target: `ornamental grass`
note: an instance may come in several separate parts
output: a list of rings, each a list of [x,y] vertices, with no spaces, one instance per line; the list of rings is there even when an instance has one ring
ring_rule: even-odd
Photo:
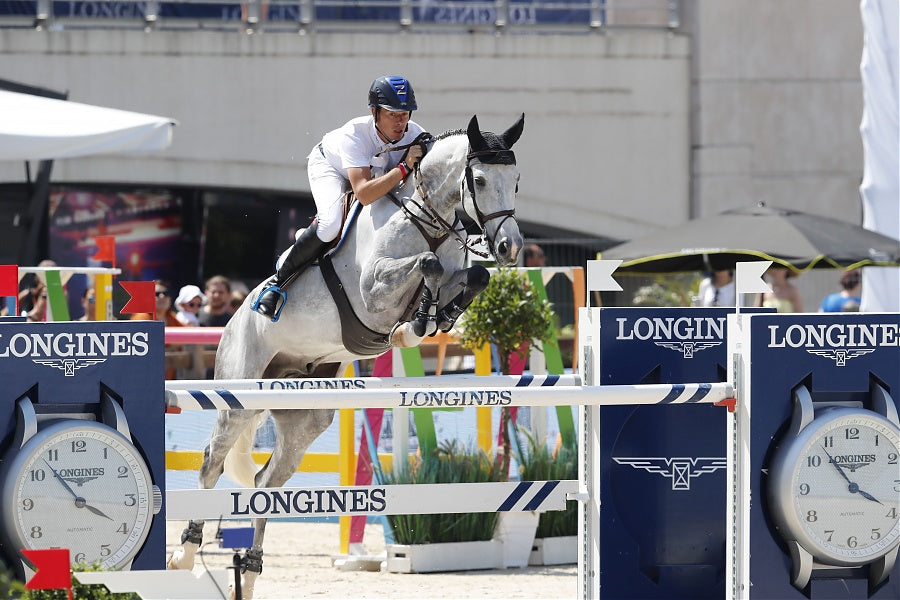
[[[515,445],[515,455],[521,481],[545,481],[577,479],[578,457],[576,450],[563,444],[551,450],[545,440],[536,440],[532,432],[524,428],[518,428],[518,435],[514,435]],[[577,535],[577,501],[568,500],[564,511],[546,511],[541,513],[535,538],[542,538]],[[521,441],[520,437],[525,437],[525,444]]]
[[[415,460],[403,471],[397,475],[386,473],[382,475],[384,484],[432,484],[494,482],[507,480],[503,472],[484,451],[478,448],[461,449],[455,440],[444,442],[430,455],[421,460]],[[499,516],[496,512],[466,513],[391,515],[386,516],[393,532],[395,543],[404,545],[472,541],[484,541],[492,539]]]

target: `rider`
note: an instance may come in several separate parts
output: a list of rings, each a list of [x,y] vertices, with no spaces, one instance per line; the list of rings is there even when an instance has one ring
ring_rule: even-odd
[[[274,319],[279,297],[284,297],[283,289],[295,279],[318,257],[324,246],[340,234],[342,214],[342,199],[349,186],[360,203],[365,206],[384,196],[408,176],[422,156],[420,145],[410,146],[404,156],[404,150],[386,151],[392,147],[410,144],[424,129],[409,118],[417,106],[412,85],[403,76],[380,76],[372,84],[367,97],[371,115],[358,117],[325,135],[308,156],[308,176],[317,211],[316,223],[302,232],[252,308],[261,314]]]

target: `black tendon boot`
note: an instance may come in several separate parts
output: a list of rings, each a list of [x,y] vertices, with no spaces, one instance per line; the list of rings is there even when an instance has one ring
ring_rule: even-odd
[[[283,289],[295,280],[313,261],[317,259],[322,249],[327,243],[321,241],[317,235],[315,224],[304,230],[296,240],[274,277],[269,281],[257,300],[252,306],[253,310],[269,318],[274,322],[278,320],[280,313],[280,309],[276,311],[279,298],[286,299]]]

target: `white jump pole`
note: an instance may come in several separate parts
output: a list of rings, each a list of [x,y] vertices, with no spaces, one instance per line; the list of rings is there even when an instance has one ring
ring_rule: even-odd
[[[621,385],[543,388],[520,387],[463,389],[455,388],[421,388],[369,389],[225,390],[166,390],[166,405],[170,413],[185,410],[236,410],[348,408],[421,408],[503,406],[645,405],[691,403],[713,403],[732,398],[735,394],[731,383],[693,383],[685,384]]]
[[[568,499],[577,490],[578,482],[574,480],[541,481],[358,486],[208,489],[196,490],[171,490],[166,493],[166,520],[265,518],[286,518],[369,514],[383,515],[541,511],[564,510]]]
[[[519,387],[573,387],[582,385],[581,376],[576,374],[564,375],[503,375],[487,376],[465,375],[451,375],[416,377],[401,377],[311,378],[281,379],[192,380],[174,380],[165,382],[165,390],[242,390],[351,389],[442,388],[464,388],[473,389]]]

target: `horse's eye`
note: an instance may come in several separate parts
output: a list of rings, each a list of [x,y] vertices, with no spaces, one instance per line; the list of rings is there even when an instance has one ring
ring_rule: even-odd
[[[477,186],[481,187],[485,186],[486,182],[486,178],[482,175],[479,175],[475,177],[475,182]]]

